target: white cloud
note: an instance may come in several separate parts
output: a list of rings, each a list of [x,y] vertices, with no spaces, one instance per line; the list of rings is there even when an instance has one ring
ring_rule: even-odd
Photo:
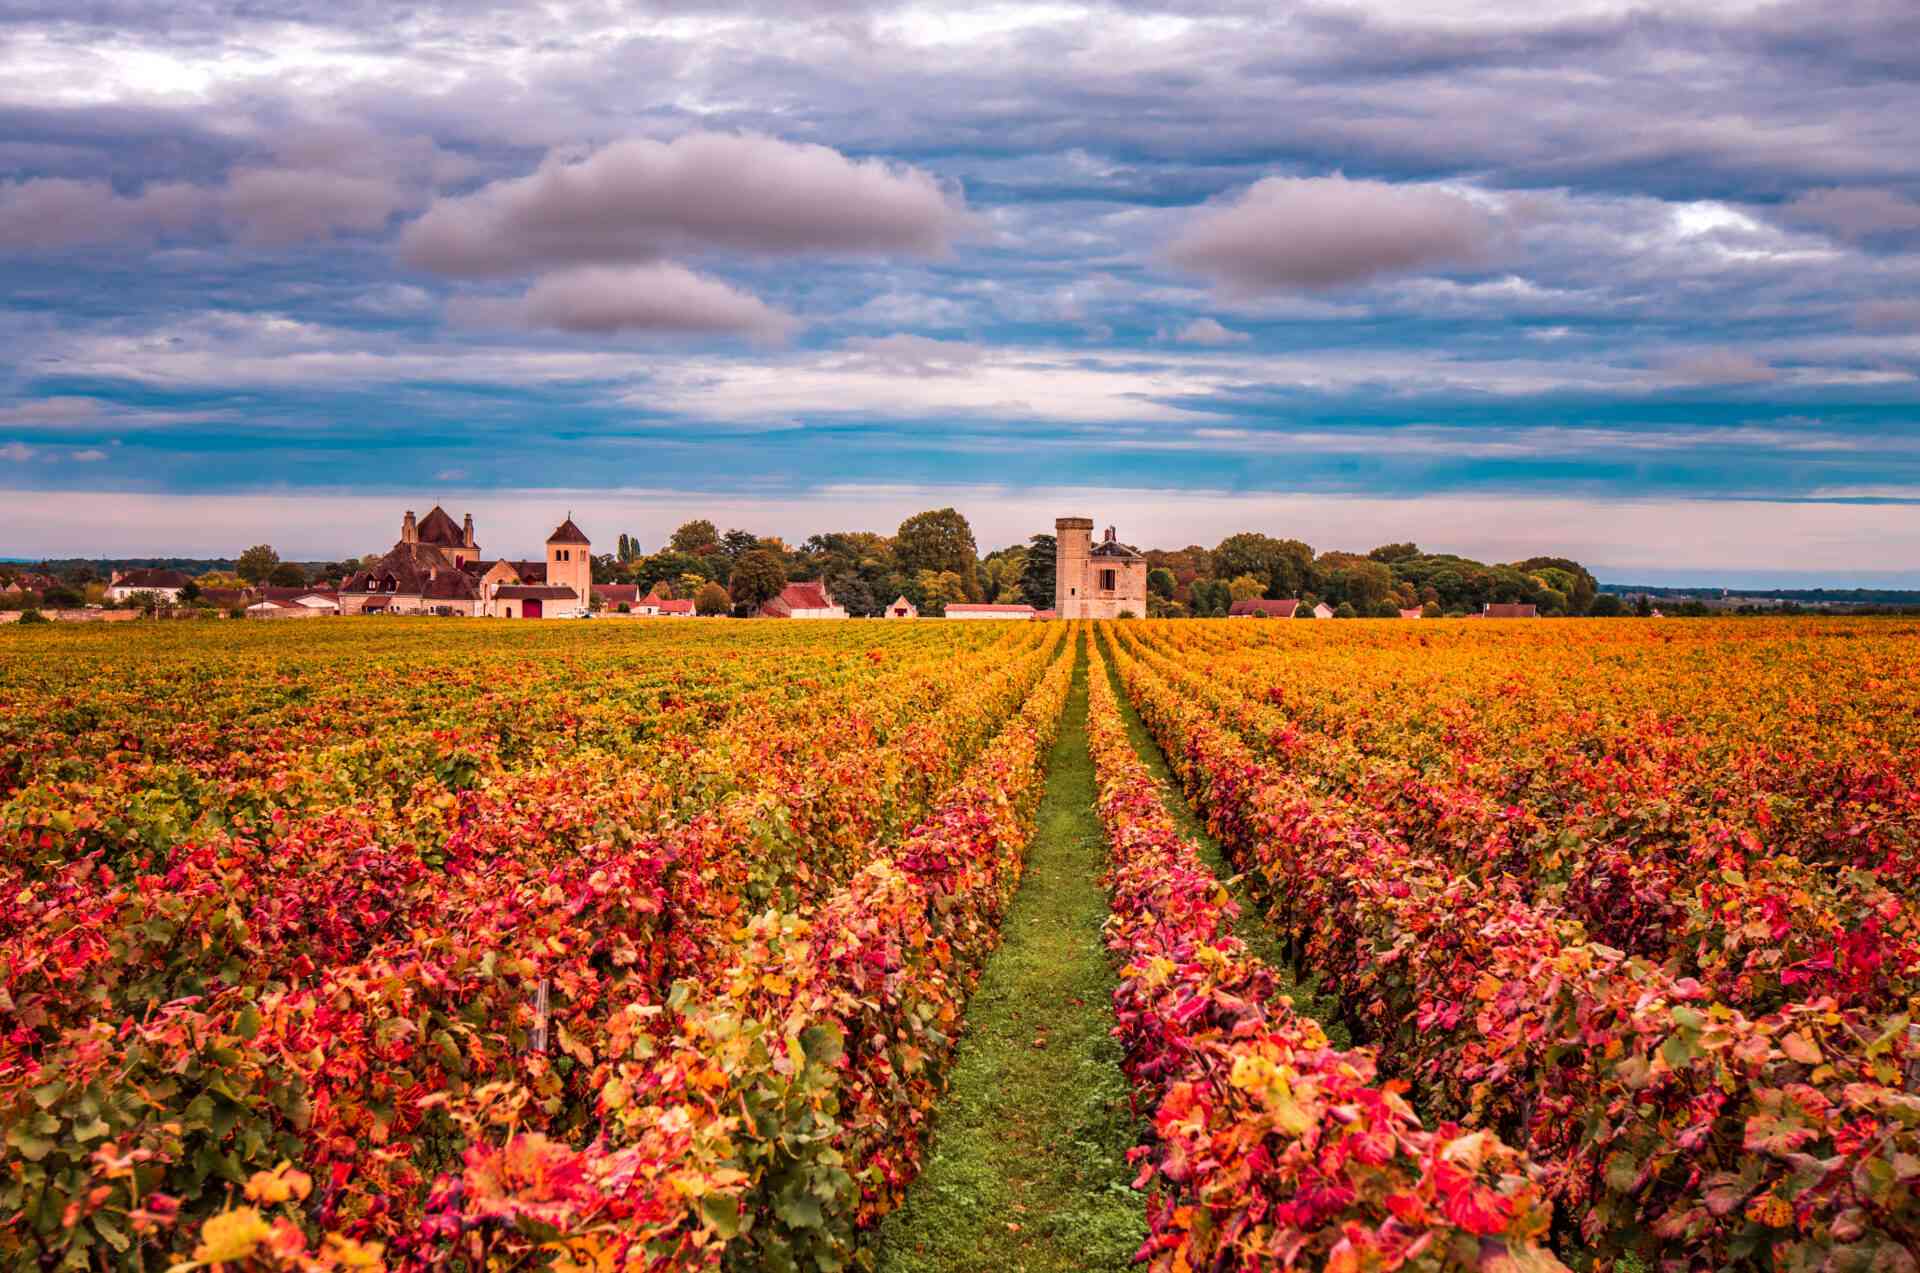
[[[34,449],[22,443],[12,442],[0,446],[0,460],[18,463],[22,463],[31,459],[36,453]]]
[[[1252,337],[1246,333],[1230,329],[1211,317],[1201,317],[1193,320],[1173,333],[1172,338],[1176,343],[1209,346],[1218,346],[1249,343]]]
[[[68,458],[72,461],[80,463],[93,463],[107,459],[107,452],[98,448],[86,448],[71,452]]]

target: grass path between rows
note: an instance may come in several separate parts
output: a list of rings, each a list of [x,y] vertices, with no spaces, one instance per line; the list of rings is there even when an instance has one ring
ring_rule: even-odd
[[[1317,1021],[1334,1047],[1351,1047],[1350,1035],[1331,996],[1319,994],[1312,979],[1303,979],[1287,957],[1281,940],[1265,919],[1263,909],[1244,880],[1237,876],[1223,849],[1208,830],[1204,819],[1187,803],[1177,777],[1170,771],[1163,753],[1128,698],[1111,655],[1111,643],[1104,645],[1110,679],[1128,735],[1136,752],[1158,782],[1163,805],[1168,809],[1182,835],[1194,843],[1203,862],[1227,883],[1229,892],[1241,910],[1233,930],[1252,952],[1274,969],[1283,992],[1291,996],[1296,1011]]]
[[[876,1244],[881,1273],[1044,1273],[1051,1270],[1125,1270],[1145,1235],[1144,1199],[1132,1190],[1125,1155],[1137,1140],[1110,1007],[1115,979],[1100,937],[1108,901],[1098,882],[1106,851],[1094,810],[1094,776],[1086,739],[1087,665],[1084,648],[1077,645],[1074,681],[1054,748],[1024,878],[1003,925],[1003,942],[989,959],[971,1002],[948,1093],[938,1111],[929,1160],[901,1209],[883,1221]]]

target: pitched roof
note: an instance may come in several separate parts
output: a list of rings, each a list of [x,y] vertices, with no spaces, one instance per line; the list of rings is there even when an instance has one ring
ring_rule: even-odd
[[[577,594],[571,587],[557,586],[506,585],[497,589],[494,595],[496,599],[523,600],[578,600]]]
[[[691,599],[656,599],[654,603],[662,614],[695,614],[695,602]]]
[[[547,576],[547,566],[544,559],[537,561],[521,561],[509,563],[524,584],[544,583]]]
[[[798,610],[831,609],[836,605],[822,583],[817,581],[803,581],[786,585],[778,596],[764,604],[760,613],[767,616],[779,616]]]
[[[638,599],[638,584],[629,584],[609,583],[609,584],[591,584],[593,595],[603,600],[616,603],[623,602],[632,603]]]
[[[422,593],[423,597],[440,600],[476,600],[479,596],[478,582],[463,571],[442,569],[425,582]]]
[[[577,544],[586,545],[591,542],[569,517],[547,538],[547,543]]]
[[[417,524],[416,535],[419,542],[449,547],[461,547],[465,545],[464,532],[439,505],[435,505]]]
[[[1299,607],[1299,601],[1294,599],[1271,600],[1255,598],[1234,602],[1229,612],[1230,617],[1240,617],[1255,616],[1271,618],[1293,618]]]
[[[111,586],[139,589],[148,588],[178,588],[186,586],[192,579],[181,571],[161,568],[140,568],[124,572]]]

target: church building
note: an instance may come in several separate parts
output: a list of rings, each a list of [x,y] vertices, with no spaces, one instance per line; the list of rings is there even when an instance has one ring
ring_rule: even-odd
[[[1125,614],[1142,618],[1147,617],[1147,561],[1137,550],[1117,540],[1115,528],[1108,527],[1100,544],[1092,543],[1093,520],[1088,518],[1067,517],[1056,519],[1056,582],[1055,609],[1060,619],[1113,619]]]
[[[373,613],[457,615],[476,617],[533,618],[576,617],[589,611],[592,584],[590,542],[569,517],[547,538],[545,560],[484,559],[477,543],[470,513],[459,527],[438,505],[417,522],[411,509],[403,515],[400,540],[378,563],[349,577],[338,595],[342,615]]]

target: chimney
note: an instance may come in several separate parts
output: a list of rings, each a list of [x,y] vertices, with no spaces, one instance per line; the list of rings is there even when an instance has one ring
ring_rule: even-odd
[[[464,522],[464,547],[475,547],[473,520],[471,513],[465,513]]]
[[[1112,543],[1116,541],[1116,527],[1109,526],[1105,529],[1104,538],[1106,543]]]
[[[417,542],[417,532],[415,515],[412,510],[407,510],[404,515],[401,532],[401,543],[412,543]]]

